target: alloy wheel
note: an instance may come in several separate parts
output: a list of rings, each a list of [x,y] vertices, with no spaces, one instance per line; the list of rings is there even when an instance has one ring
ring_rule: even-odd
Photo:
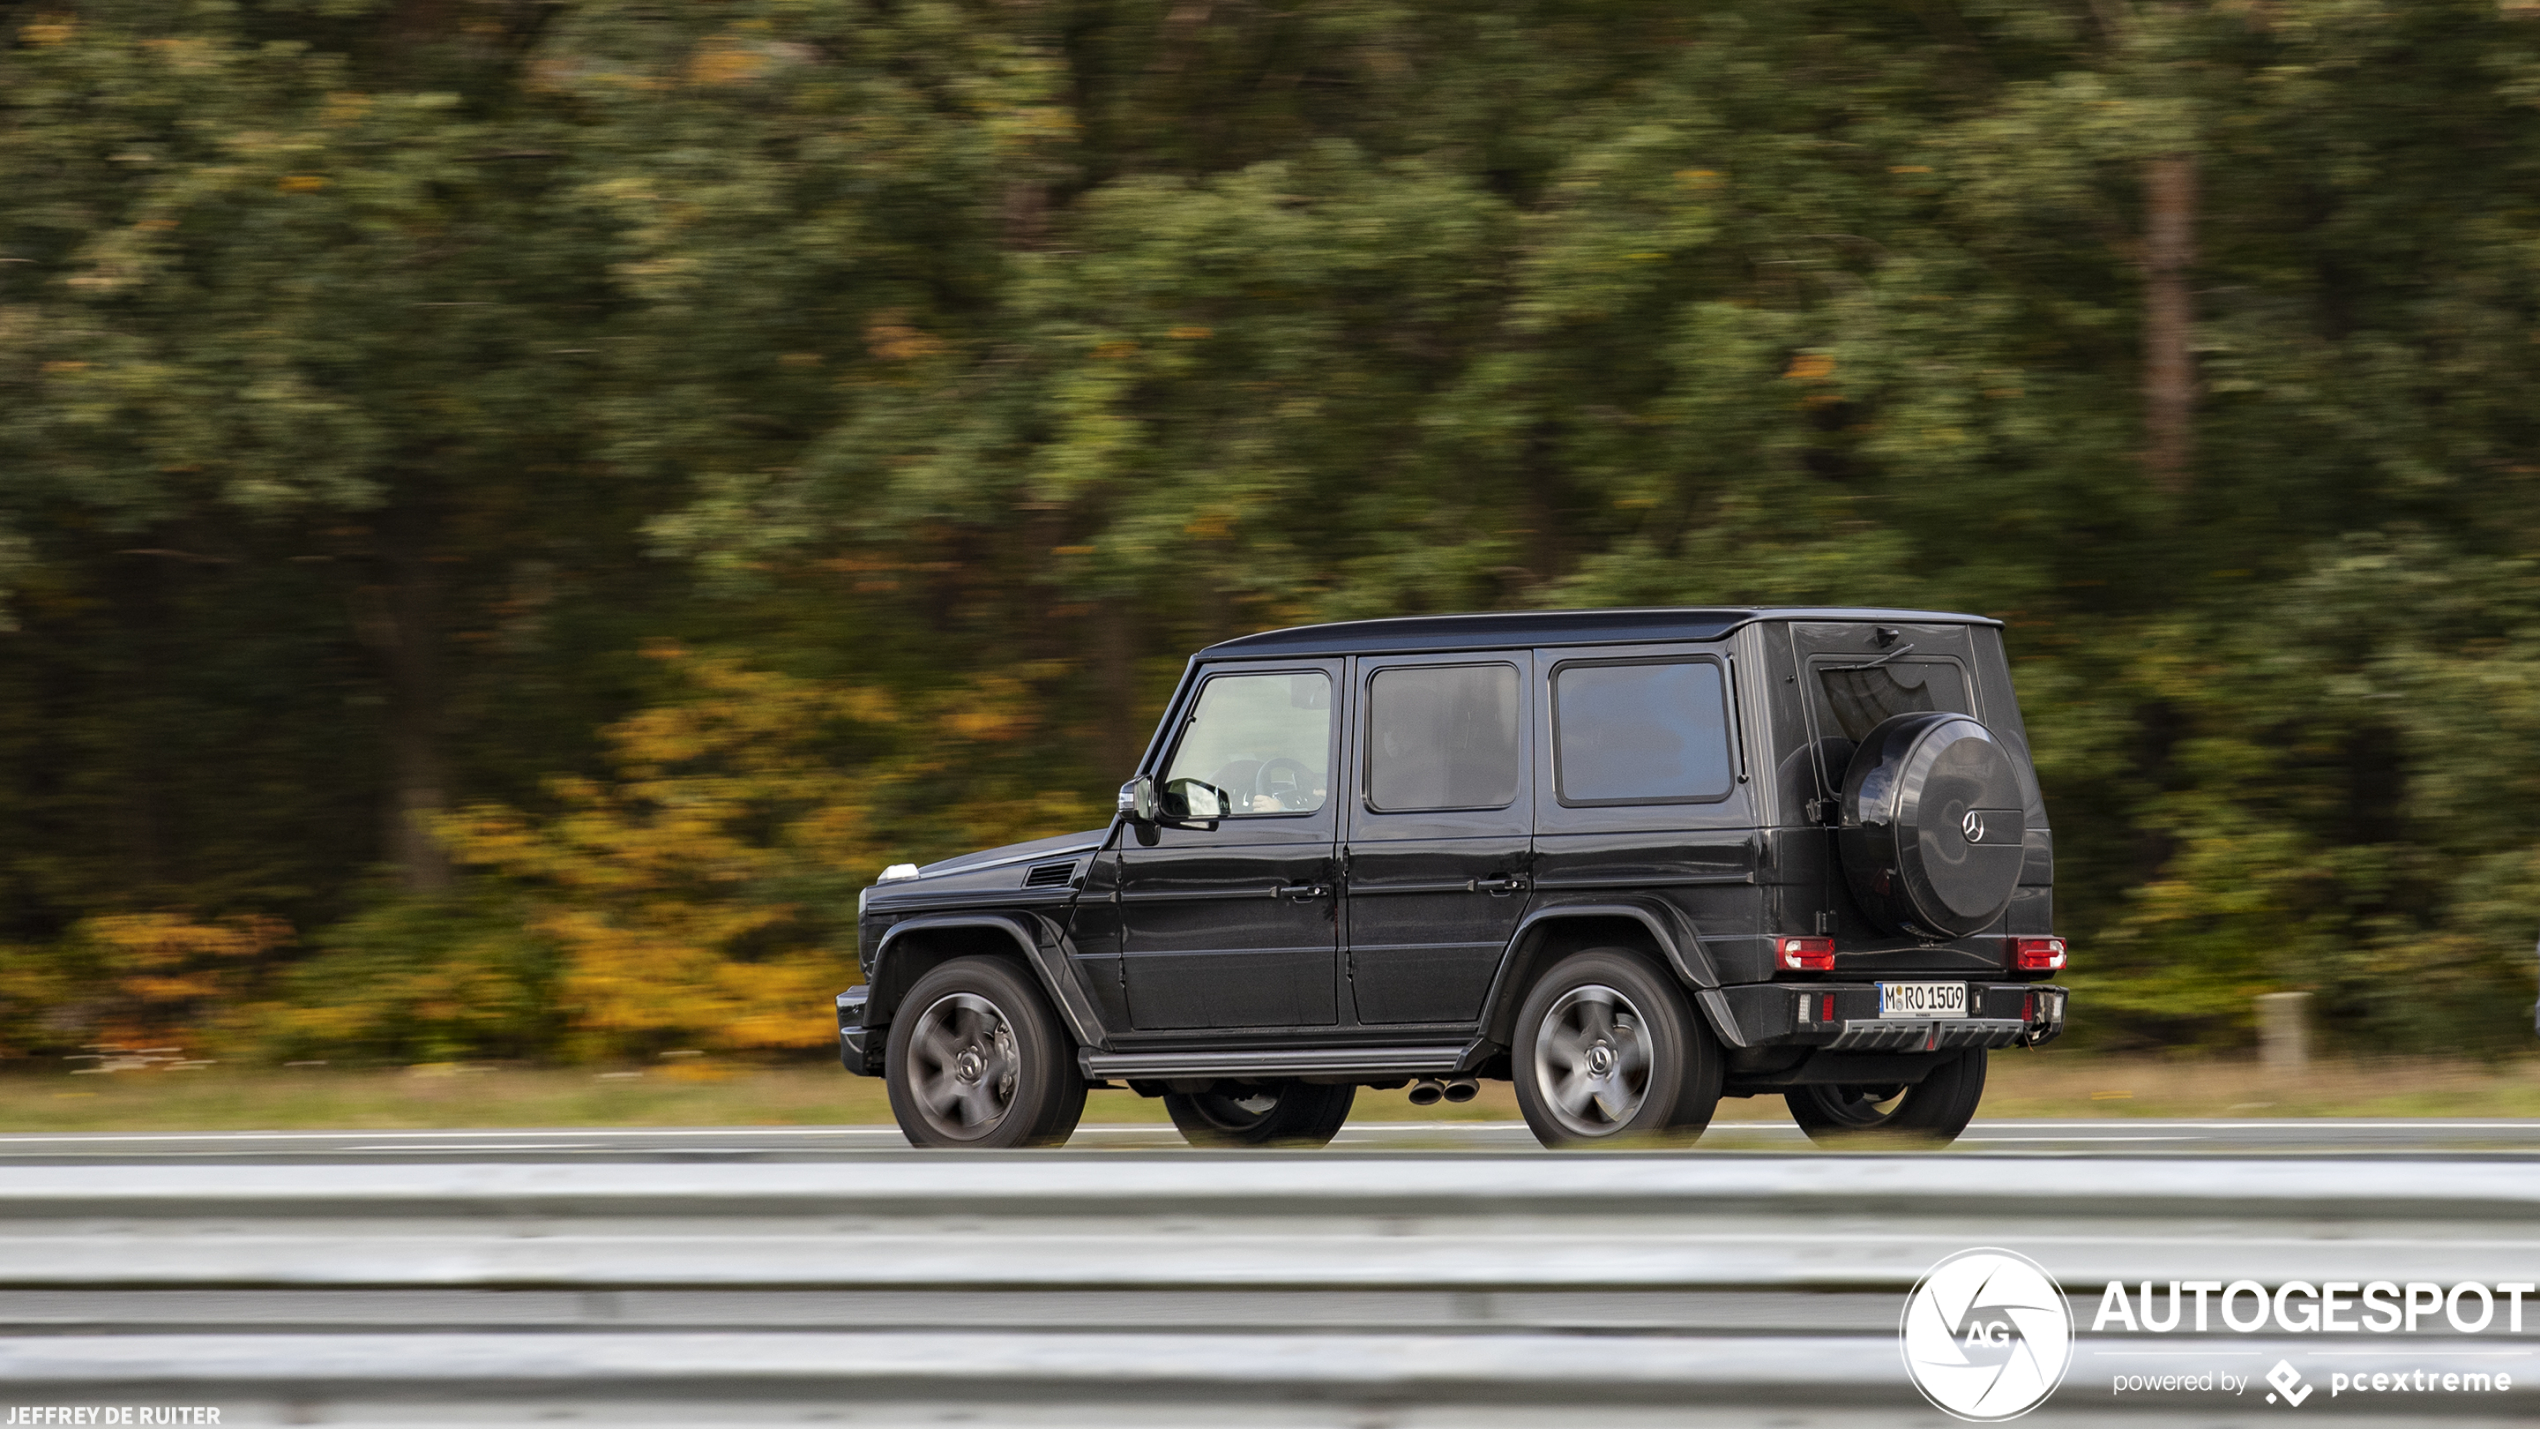
[[[970,992],[954,992],[937,999],[923,1010],[908,1046],[908,1083],[920,1110],[932,1127],[953,1140],[975,1140],[989,1135],[1013,1109],[1020,1068],[1012,1026],[993,1002]]]
[[[1648,1095],[1652,1058],[1645,1015],[1625,994],[1610,986],[1592,982],[1563,992],[1545,1012],[1535,1040],[1533,1073],[1547,1110],[1570,1134],[1589,1138],[1613,1135],[1630,1121]]]

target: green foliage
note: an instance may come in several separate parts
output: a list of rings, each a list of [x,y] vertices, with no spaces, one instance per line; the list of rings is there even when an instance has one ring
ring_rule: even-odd
[[[286,973],[274,997],[258,1008],[250,1040],[239,1050],[267,1060],[343,1060],[413,1065],[481,1058],[532,1059],[553,1057],[568,1029],[556,1015],[557,958],[553,944],[535,934],[520,903],[487,890],[463,899],[384,898],[327,928],[320,948]]]
[[[2311,986],[2342,1024],[2396,1044],[2497,1046],[2526,1027],[2540,859],[2518,816],[2538,780],[2540,369],[2540,19],[2494,4],[1471,4],[739,0],[709,8],[462,0],[442,8],[0,0],[0,566],[18,622],[0,666],[1,988],[20,1050],[59,1048],[93,919],[282,917],[305,933],[243,955],[271,1046],[395,1056],[631,1054],[665,1041],[808,1047],[819,1009],[787,1001],[845,976],[844,907],[872,865],[1086,823],[1141,742],[1183,651],[1208,638],[1307,619],[1523,605],[1820,601],[1963,607],[2004,616],[2058,836],[2060,899],[2094,1036],[2228,1044],[2255,990]],[[2169,154],[2196,162],[2196,461],[2176,491],[2144,474],[2144,164]],[[474,886],[438,892],[398,833],[432,812]],[[649,638],[708,654],[647,661]]]

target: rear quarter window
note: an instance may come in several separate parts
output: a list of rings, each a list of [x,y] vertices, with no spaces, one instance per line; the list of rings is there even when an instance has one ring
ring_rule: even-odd
[[[1557,667],[1552,678],[1556,795],[1561,804],[1573,806],[1714,802],[1727,798],[1734,786],[1723,666],[1710,659],[1629,662],[1573,662]]]

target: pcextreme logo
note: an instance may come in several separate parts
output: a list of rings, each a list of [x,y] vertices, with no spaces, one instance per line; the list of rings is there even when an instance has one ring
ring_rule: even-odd
[[[1935,1265],[1909,1293],[1900,1330],[1903,1358],[1913,1383],[1934,1406],[1961,1420],[1998,1423],[2024,1415],[2048,1398],[2064,1379],[2073,1358],[2073,1325],[2064,1292],[2043,1266],[2015,1252],[1992,1247],[1958,1252]]]

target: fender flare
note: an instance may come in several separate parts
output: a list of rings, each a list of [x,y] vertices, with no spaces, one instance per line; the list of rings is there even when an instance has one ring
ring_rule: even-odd
[[[1550,925],[1594,919],[1626,919],[1642,927],[1718,1036],[1729,1046],[1745,1046],[1745,1040],[1718,991],[1720,978],[1691,919],[1673,903],[1658,897],[1627,897],[1557,903],[1532,909],[1521,921],[1506,946],[1485,1001],[1485,1033],[1498,1024],[1503,1009],[1512,1017],[1524,990],[1509,983],[1523,968],[1523,954],[1529,941]]]
[[[915,915],[896,924],[885,933],[875,951],[870,979],[877,993],[867,1009],[866,1027],[886,1024],[903,989],[894,989],[886,1004],[879,990],[891,986],[892,953],[903,938],[928,932],[970,929],[992,930],[1009,940],[1081,1046],[1107,1049],[1108,1043],[1092,1003],[1073,975],[1068,938],[1053,921],[1037,913],[949,912]]]

